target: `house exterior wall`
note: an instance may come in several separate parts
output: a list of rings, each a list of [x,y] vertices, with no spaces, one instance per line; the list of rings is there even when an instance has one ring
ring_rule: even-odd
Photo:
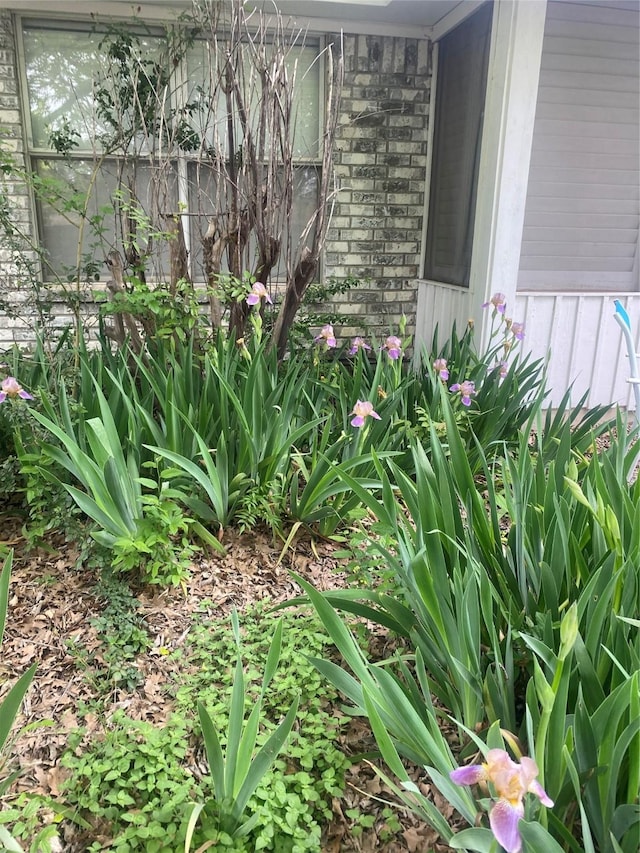
[[[571,384],[574,401],[588,391],[587,405],[618,403],[633,410],[636,402],[627,380],[629,368],[621,332],[614,319],[614,297],[627,307],[636,341],[640,332],[639,257],[640,207],[640,15],[637,3],[618,0],[585,4],[549,0],[543,47],[540,80],[515,311],[528,327],[527,347],[537,358],[549,353],[550,404],[556,404]]]
[[[518,187],[511,181],[509,194],[497,197],[497,208],[480,217],[481,222],[498,230],[502,244],[512,246],[514,263],[506,264],[502,258],[479,280],[488,290],[458,294],[438,282],[419,282],[416,342],[429,342],[436,322],[445,327],[455,320],[460,325],[473,316],[478,326],[483,315],[477,304],[497,290],[506,294],[509,315],[526,326],[524,349],[537,358],[548,358],[548,405],[556,406],[570,386],[574,404],[589,390],[586,406],[617,403],[633,410],[635,401],[627,380],[629,368],[620,330],[614,320],[614,298],[620,298],[630,315],[634,337],[640,342],[640,297],[638,283],[639,93],[638,82],[640,32],[637,2],[598,0],[589,3],[548,1],[542,50],[530,68],[537,73],[541,68],[539,107],[529,140],[534,157],[523,156],[522,174],[533,176]],[[534,227],[540,236],[557,247],[546,281],[541,281],[545,267],[534,244]],[[524,224],[512,216],[502,216],[505,200],[523,204]],[[619,248],[626,241],[618,256],[624,264],[624,282],[619,267],[599,263]],[[524,60],[526,51],[515,49],[515,40],[504,36],[501,47]],[[499,133],[492,148],[501,157],[500,144],[516,139],[517,133]],[[574,266],[563,276],[563,255],[574,254]],[[519,98],[504,112],[517,117]],[[565,207],[558,206],[557,196],[567,187]],[[602,215],[595,233],[583,230]],[[496,169],[485,169],[485,177],[490,181]],[[552,205],[541,217],[540,210],[546,203]],[[575,249],[579,229],[582,248]],[[543,163],[542,154],[551,152],[551,158]],[[481,240],[487,252],[492,241]],[[511,80],[504,74],[505,92]],[[535,269],[543,271],[537,280]],[[558,210],[566,217],[559,221]]]
[[[638,263],[640,156],[640,12],[638,4],[617,0],[588,4],[548,2],[542,55],[517,290],[557,292],[638,291]]]
[[[615,320],[614,293],[531,293],[517,294],[514,314],[525,323],[527,330],[526,348],[534,358],[548,358],[548,385],[551,391],[546,405],[556,407],[567,389],[571,386],[571,400],[574,405],[588,392],[584,405],[588,407],[616,403],[630,410],[636,409],[632,388],[628,382],[629,367],[625,344],[620,328]],[[640,353],[640,294],[627,293],[619,296],[631,319],[636,351]]]
[[[348,317],[347,324],[335,331],[344,339],[356,334],[371,333],[380,337],[396,332],[404,315],[407,334],[413,334],[415,327],[417,276],[421,249],[430,97],[431,57],[429,40],[344,34],[342,41],[345,59],[345,73],[334,170],[340,190],[336,198],[323,267],[323,278],[355,277],[361,285],[336,298],[340,312]],[[23,121],[18,86],[19,77],[11,13],[0,8],[0,127],[5,128],[10,147],[17,152],[18,164],[23,166]],[[0,311],[0,350],[15,342],[27,344],[32,335],[28,326]],[[27,231],[31,228],[31,199],[25,186],[9,186],[16,218]],[[1,257],[0,298],[11,289],[12,303],[16,303],[16,273],[5,250]],[[340,48],[340,36],[329,36]],[[53,309],[64,316],[62,303]]]

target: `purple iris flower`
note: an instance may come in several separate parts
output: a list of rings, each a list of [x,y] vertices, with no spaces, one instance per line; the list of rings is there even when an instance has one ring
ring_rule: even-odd
[[[348,355],[355,355],[360,350],[371,350],[371,346],[361,337],[354,337],[352,341],[350,349],[348,351]]]
[[[451,780],[457,785],[470,785],[485,781],[491,782],[496,792],[498,799],[489,812],[489,821],[492,833],[500,845],[509,853],[519,853],[522,849],[522,842],[518,826],[520,820],[524,815],[523,797],[528,791],[537,796],[543,805],[551,808],[554,804],[536,779],[539,771],[535,762],[524,755],[519,763],[513,761],[504,749],[492,749],[487,752],[485,763],[478,765],[471,765],[458,768],[450,773]]]
[[[246,299],[247,304],[253,306],[259,303],[264,298],[267,303],[272,304],[272,300],[264,284],[260,282],[255,282],[252,286],[251,292],[249,294]]]
[[[525,324],[518,322],[511,322],[510,330],[516,340],[523,340],[525,336]]]
[[[433,363],[433,368],[436,373],[440,379],[446,382],[449,378],[449,372],[446,359],[442,358],[437,358]]]
[[[453,393],[460,393],[462,404],[467,407],[471,405],[471,397],[476,395],[475,385],[474,381],[466,380],[461,383],[456,383],[448,389]]]
[[[492,305],[494,309],[497,313],[504,314],[506,307],[506,296],[502,293],[498,292],[493,294],[489,301],[483,304],[482,308],[489,307],[487,306]]]
[[[387,350],[389,358],[396,361],[402,355],[402,344],[400,339],[395,336],[388,336],[382,348]]]
[[[0,403],[4,402],[7,398],[13,398],[18,397],[25,400],[30,400],[34,398],[26,391],[21,386],[14,377],[10,376],[5,378],[0,385]]]
[[[374,411],[372,402],[366,401],[362,401],[358,400],[355,405],[352,412],[354,416],[351,421],[351,425],[359,428],[363,426],[367,417],[371,417],[380,421],[380,416]]]
[[[321,330],[319,334],[314,338],[314,342],[318,343],[324,341],[329,349],[337,346],[337,342],[334,333],[333,326],[330,324],[326,324]]]

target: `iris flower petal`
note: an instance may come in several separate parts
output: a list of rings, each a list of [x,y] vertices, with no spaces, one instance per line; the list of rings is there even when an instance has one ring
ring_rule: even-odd
[[[518,827],[519,822],[524,814],[524,808],[521,802],[514,804],[502,798],[494,805],[489,814],[490,827],[494,836],[500,845],[509,853],[520,853],[522,846],[522,842]]]
[[[467,765],[456,769],[450,772],[450,778],[456,785],[472,785],[477,783],[486,779],[486,772],[483,765]]]
[[[354,406],[352,413],[355,417],[351,420],[351,425],[357,427],[363,427],[365,420],[369,416],[380,421],[380,416],[373,410],[373,404],[369,401],[364,401],[358,400]]]
[[[554,801],[550,799],[548,795],[537,780],[533,780],[530,784],[527,790],[537,796],[540,800],[541,804],[547,807],[553,807]]]
[[[258,304],[263,297],[268,304],[273,304],[272,300],[265,286],[262,282],[255,282],[252,286],[250,294],[247,296],[246,300],[247,304],[252,306]]]

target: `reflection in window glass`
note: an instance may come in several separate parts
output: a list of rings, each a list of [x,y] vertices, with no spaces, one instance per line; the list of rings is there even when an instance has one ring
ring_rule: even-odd
[[[168,247],[162,235],[166,226],[163,214],[172,215],[177,209],[177,198],[175,168],[152,169],[148,162],[129,163],[125,168],[114,161],[103,162],[96,174],[96,163],[86,160],[61,161],[40,159],[35,161],[35,168],[39,178],[46,181],[51,188],[51,196],[58,196],[50,203],[41,203],[39,207],[39,228],[42,241],[47,250],[50,268],[44,270],[48,280],[53,277],[52,269],[64,278],[75,277],[79,261],[82,268],[90,259],[103,279],[106,275],[103,265],[104,258],[113,248],[122,251],[122,207],[131,201],[130,187],[139,203],[134,207],[142,212],[136,226],[136,239],[141,253],[147,249],[151,240],[156,269],[148,271],[160,279],[168,269]],[[147,212],[156,210],[160,215],[157,222],[151,222]]]
[[[205,276],[202,257],[202,238],[207,230],[209,217],[216,213],[224,219],[227,211],[226,200],[212,170],[192,164],[189,169],[190,185],[190,210],[198,214],[190,216],[192,254],[196,279],[205,280]],[[294,179],[292,216],[289,223],[291,248],[295,252],[301,239],[308,243],[313,235],[313,229],[307,236],[308,226],[316,208],[319,178],[317,167],[301,166],[295,170]],[[244,267],[249,270],[255,269],[256,253],[255,241],[251,241],[247,248]],[[284,267],[286,247],[282,245],[279,266],[274,272],[275,279],[284,277]],[[228,269],[225,263],[223,269]]]
[[[107,68],[97,49],[102,36],[88,31],[66,31],[55,29],[39,29],[25,28],[23,33],[27,86],[31,117],[31,130],[34,147],[49,148],[49,132],[53,129],[61,129],[64,121],[80,134],[80,147],[90,149],[97,134],[106,130],[97,123],[94,99],[94,81],[97,71]]]
[[[289,79],[295,78],[293,110],[295,133],[293,150],[295,158],[313,160],[318,159],[320,147],[320,76],[321,63],[318,59],[319,46],[293,47],[287,63]],[[206,140],[207,144],[226,156],[228,143],[227,130],[227,109],[226,98],[221,90],[215,58],[211,56],[209,43],[199,42],[189,51],[187,55],[189,88],[187,95],[188,101],[200,104],[200,109],[194,117],[198,133]],[[249,61],[243,69],[246,80],[251,81],[253,110],[257,108],[259,101],[259,83]],[[241,138],[239,126],[236,121],[235,131],[240,144]]]
[[[112,114],[119,131],[140,122],[136,106],[122,106],[128,95],[117,94],[119,81],[114,72],[115,66],[109,58],[104,34],[84,29],[64,30],[53,27],[26,26],[23,32],[27,87],[31,117],[31,130],[33,146],[37,148],[50,148],[49,138],[51,131],[61,131],[66,125],[79,135],[75,139],[80,150],[93,151],[100,147],[101,141],[114,138],[114,128],[100,114],[95,94],[101,88],[110,93],[114,104]],[[160,48],[159,39],[145,35],[139,37],[139,47],[135,38],[131,48],[133,73],[140,78],[148,72],[149,64],[158,60]],[[136,150],[145,150],[144,133],[138,132],[134,137]],[[166,100],[167,93],[159,92],[157,98]]]

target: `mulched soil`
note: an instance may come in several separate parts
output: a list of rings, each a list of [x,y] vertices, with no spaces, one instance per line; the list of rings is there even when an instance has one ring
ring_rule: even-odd
[[[80,707],[96,698],[89,679],[68,646],[75,641],[91,654],[100,655],[100,639],[90,621],[101,614],[102,604],[96,596],[96,572],[77,567],[78,555],[74,547],[53,538],[46,548],[27,550],[20,532],[20,518],[0,515],[4,544],[15,548],[7,625],[0,662],[0,700],[18,674],[36,660],[39,668],[15,726],[29,725],[14,745],[14,756],[22,772],[13,790],[33,792],[57,798],[66,771],[58,765],[70,732],[82,725],[98,734],[102,725],[97,717],[80,713]],[[257,601],[284,602],[301,592],[289,575],[291,569],[323,590],[346,583],[331,543],[298,540],[279,561],[281,545],[257,530],[241,536],[229,531],[225,536],[226,556],[205,555],[195,563],[186,589],[146,589],[137,594],[141,614],[153,639],[153,648],[137,660],[143,682],[135,692],[114,694],[111,709],[123,709],[128,716],[161,725],[172,711],[172,699],[165,687],[178,664],[167,653],[183,644],[190,630],[192,615],[207,600],[211,612],[221,616]],[[382,851],[388,853],[427,851],[446,853],[451,850],[429,826],[401,808],[397,812],[403,830],[389,841],[382,809],[395,799],[367,761],[359,761],[350,767],[344,796],[333,801],[333,821],[325,828],[323,853]],[[376,748],[364,720],[353,717],[342,730],[342,748],[348,756],[359,756]],[[443,814],[454,824],[457,820],[449,805],[430,789],[427,777],[416,769],[414,779],[426,795],[432,795]],[[374,825],[356,836],[346,812],[354,808],[375,818]],[[79,853],[87,847],[70,826],[57,849],[66,853]],[[387,638],[378,634],[377,642],[383,646]]]

